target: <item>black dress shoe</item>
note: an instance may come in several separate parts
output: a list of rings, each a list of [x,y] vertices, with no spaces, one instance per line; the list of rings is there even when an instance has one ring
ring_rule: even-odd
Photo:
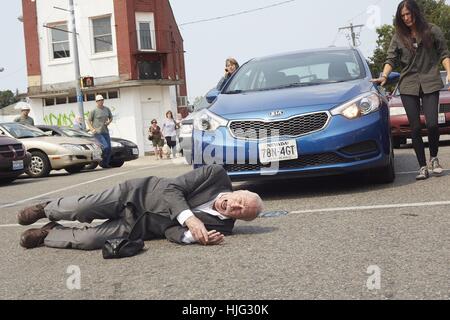
[[[20,240],[20,245],[25,248],[29,249],[38,247],[42,245],[50,230],[59,224],[55,222],[49,222],[41,228],[35,228],[27,230],[26,231],[22,233]]]
[[[30,225],[34,223],[40,219],[46,218],[45,212],[44,209],[47,205],[50,202],[45,202],[47,203],[43,203],[28,207],[20,211],[17,216],[18,220],[18,223],[22,225]]]

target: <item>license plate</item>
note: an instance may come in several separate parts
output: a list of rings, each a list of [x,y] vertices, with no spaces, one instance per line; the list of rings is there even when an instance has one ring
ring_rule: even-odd
[[[267,163],[284,161],[289,160],[297,159],[298,157],[297,145],[296,140],[285,140],[287,141],[282,141],[267,143],[260,143],[258,147],[259,147],[259,155],[261,163]]]
[[[446,122],[446,117],[445,113],[441,113],[439,114],[438,123],[441,124],[445,124]]]
[[[138,155],[139,153],[138,149],[137,148],[133,148],[132,151],[133,155]]]
[[[93,160],[100,160],[102,159],[101,154],[101,152],[99,151],[94,151],[93,154]]]
[[[23,160],[16,160],[18,161],[13,161],[12,166],[13,166],[13,170],[20,170],[24,169],[24,165]]]

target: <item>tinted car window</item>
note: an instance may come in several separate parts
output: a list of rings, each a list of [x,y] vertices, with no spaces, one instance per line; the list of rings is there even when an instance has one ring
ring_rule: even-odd
[[[230,93],[276,89],[293,86],[315,85],[338,82],[349,81],[365,77],[365,71],[360,58],[356,51],[352,50],[336,50],[334,51],[326,51],[299,53],[288,55],[252,60],[241,67],[230,82],[224,93]]]

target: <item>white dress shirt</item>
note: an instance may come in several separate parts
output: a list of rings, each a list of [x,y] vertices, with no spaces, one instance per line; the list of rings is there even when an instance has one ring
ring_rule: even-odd
[[[186,226],[185,223],[187,219],[193,216],[195,211],[202,211],[217,217],[222,220],[230,219],[222,215],[218,211],[214,210],[213,206],[216,200],[220,198],[224,193],[220,193],[216,198],[191,210],[185,210],[178,215],[177,219],[181,226]],[[184,234],[182,240],[183,243],[190,244],[195,243],[196,241],[188,229]]]

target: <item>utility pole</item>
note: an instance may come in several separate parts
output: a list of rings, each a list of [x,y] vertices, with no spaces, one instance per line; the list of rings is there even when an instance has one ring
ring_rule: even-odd
[[[356,34],[354,30],[356,28],[360,28],[364,26],[365,25],[353,25],[351,22],[349,26],[339,28],[339,31],[344,30],[350,29],[352,41],[353,47],[356,47],[356,38],[357,38]]]
[[[69,10],[63,8],[57,7],[53,7],[56,9],[68,12],[70,13],[70,22],[69,24],[70,30],[67,31],[60,29],[44,25],[45,28],[55,29],[60,31],[69,33],[72,35],[73,51],[74,66],[75,70],[76,88],[76,92],[78,107],[78,113],[81,118],[84,119],[84,108],[83,103],[84,97],[81,88],[80,80],[81,78],[80,71],[79,58],[77,37],[76,24],[74,6],[74,0],[69,0]],[[81,125],[83,129],[86,129],[85,123],[86,122],[82,121]]]
[[[75,16],[74,5],[74,0],[69,0],[69,9],[71,17],[71,30],[72,36],[73,48],[74,54],[73,52],[75,70],[76,86],[76,91],[78,107],[78,112],[80,117],[84,120],[84,109],[83,102],[84,98],[81,89],[80,78],[81,80],[79,61],[78,49],[77,36]],[[82,121],[81,124],[83,130],[86,129],[85,125],[85,121]]]

